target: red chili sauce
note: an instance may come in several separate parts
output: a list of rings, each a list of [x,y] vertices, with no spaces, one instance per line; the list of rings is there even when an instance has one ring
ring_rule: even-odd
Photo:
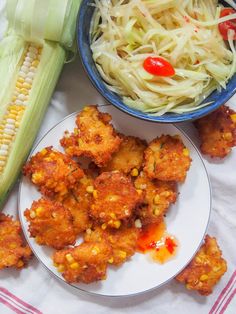
[[[177,240],[171,235],[167,233],[165,222],[163,221],[158,224],[151,224],[143,227],[140,233],[138,241],[138,251],[141,253],[150,253],[153,260],[161,264],[166,262],[175,256],[177,251],[178,245]]]

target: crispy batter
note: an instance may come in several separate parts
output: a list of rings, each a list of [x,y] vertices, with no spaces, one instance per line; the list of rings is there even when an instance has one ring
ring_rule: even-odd
[[[194,122],[199,133],[201,144],[200,148],[202,153],[214,157],[224,158],[226,156],[231,152],[232,147],[236,146],[236,112],[232,110],[228,106],[223,105],[222,107],[210,114]]]
[[[108,261],[111,257],[111,253],[112,251],[110,246],[104,241],[100,243],[96,242],[87,243],[83,243],[73,248],[61,250],[54,253],[53,257],[53,261],[59,272],[61,272],[66,281],[72,283],[78,282],[89,283],[100,280],[104,280],[106,277],[106,272]]]
[[[94,182],[95,191],[93,192],[94,200],[92,205],[90,209],[90,215],[95,219],[102,223],[105,223],[112,227],[119,228],[122,220],[127,220],[132,214],[134,209],[142,202],[143,198],[142,192],[138,193],[132,184],[131,179],[127,177],[122,173],[118,171],[111,172],[105,172],[96,178]]]
[[[129,227],[123,226],[119,229],[106,228],[96,227],[94,230],[88,229],[83,239],[87,242],[100,242],[107,241],[111,245],[112,249],[112,256],[109,261],[109,263],[117,266],[127,261],[131,256],[135,254],[139,232],[139,230],[133,226]]]
[[[136,179],[134,183],[136,188],[145,191],[145,195],[144,204],[138,208],[137,212],[138,218],[140,218],[143,226],[150,223],[156,223],[160,222],[163,218],[163,216],[166,212],[171,204],[176,202],[177,196],[177,186],[175,182],[171,181],[150,180],[144,172],[141,172],[137,179]]]
[[[180,282],[184,283],[187,289],[199,291],[197,292],[202,295],[206,296],[212,293],[213,288],[218,282],[223,275],[227,270],[227,265],[226,261],[222,257],[222,253],[217,243],[215,238],[208,235],[205,237],[205,242],[190,263],[176,278]]]
[[[93,187],[93,180],[87,176],[86,176],[79,180],[80,181],[74,189],[66,197],[62,202],[63,206],[69,210],[73,218],[73,224],[74,230],[76,234],[77,235],[86,230],[86,229],[91,227],[91,221],[88,212],[91,205],[92,199],[92,194],[88,192],[90,187]]]
[[[121,137],[123,141],[120,146],[119,151],[113,154],[112,158],[105,167],[101,168],[102,172],[107,171],[111,171],[118,170],[124,172],[125,174],[129,174],[133,170],[134,173],[141,168],[143,160],[143,153],[147,146],[146,142],[135,137],[122,135]]]
[[[60,140],[61,144],[65,149],[66,153],[72,156],[83,156],[90,157],[99,167],[103,166],[111,159],[111,155],[118,150],[122,140],[116,133],[113,127],[109,122],[111,121],[111,116],[106,113],[102,113],[98,111],[97,106],[86,106],[80,113],[77,117],[76,122],[78,128],[75,128],[74,133],[70,134],[66,133],[64,137]]]
[[[29,162],[27,162],[23,170],[24,175],[28,176],[32,181],[32,182],[38,186],[40,190],[43,195],[51,197],[56,195],[56,194],[63,197],[66,194],[75,186],[78,180],[84,176],[84,173],[77,163],[68,156],[60,152],[53,150],[52,147],[47,147],[37,154],[31,158]]]
[[[182,141],[178,136],[162,135],[162,136],[153,140],[145,151],[144,156],[145,161],[144,164],[144,170],[147,174],[149,178],[153,179],[157,179],[165,181],[171,181],[184,182],[186,177],[187,172],[190,168],[191,160],[188,149],[184,145]]]
[[[0,213],[0,269],[8,267],[14,267],[20,269],[27,265],[28,261],[33,256],[31,250],[28,245],[24,245],[20,223],[18,220],[13,220],[13,218],[2,213]]]
[[[37,243],[41,245],[47,245],[57,249],[61,249],[68,245],[73,245],[76,240],[76,235],[73,228],[73,219],[71,214],[69,210],[63,207],[62,203],[41,198],[41,199],[32,203],[31,209],[27,209],[24,214],[26,218],[29,223],[29,230],[31,237],[34,237]]]

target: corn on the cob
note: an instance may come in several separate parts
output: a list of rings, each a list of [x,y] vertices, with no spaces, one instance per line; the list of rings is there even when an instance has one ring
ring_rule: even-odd
[[[65,61],[66,55],[66,49],[71,49],[75,30],[76,15],[79,8],[80,0],[57,0],[57,5],[62,5],[65,11],[57,12],[62,19],[61,26],[58,22],[58,31],[56,28],[55,18],[53,21],[47,20],[48,28],[44,28],[44,32],[37,37],[37,30],[39,26],[31,16],[22,16],[23,12],[16,12],[28,5],[29,12],[33,12],[40,7],[41,13],[48,17],[55,6],[55,0],[44,1],[40,0],[29,1],[21,0],[9,0],[7,9],[9,21],[9,29],[7,34],[0,45],[0,73],[4,79],[1,84],[0,95],[0,206],[2,205],[9,191],[19,174],[21,167],[28,155],[38,131],[39,127]],[[23,26],[22,21],[27,21]]]

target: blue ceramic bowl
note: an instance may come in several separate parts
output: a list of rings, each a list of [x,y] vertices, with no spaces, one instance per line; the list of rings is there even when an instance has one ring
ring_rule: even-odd
[[[81,4],[77,25],[77,41],[80,54],[83,65],[91,81],[104,98],[119,109],[135,117],[146,120],[165,123],[174,123],[195,120],[208,114],[227,102],[232,97],[236,91],[236,75],[234,75],[228,84],[226,89],[222,90],[221,92],[215,91],[210,96],[205,99],[205,102],[212,102],[211,104],[203,108],[201,108],[195,111],[181,114],[169,113],[165,114],[162,116],[154,116],[134,109],[127,106],[119,95],[109,90],[106,86],[97,69],[94,60],[93,62],[92,52],[90,48],[90,24],[93,17],[94,7],[89,4],[93,4],[93,0],[83,0]]]

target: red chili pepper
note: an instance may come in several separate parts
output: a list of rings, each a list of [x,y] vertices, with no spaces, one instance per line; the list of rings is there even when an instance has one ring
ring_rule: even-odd
[[[234,30],[235,33],[233,39],[236,40],[236,19],[231,19],[233,20],[224,21],[226,22],[219,23],[218,27],[221,34],[224,40],[228,40],[228,31],[230,30]],[[230,8],[226,8],[221,11],[220,17],[223,17],[236,13],[236,11]]]
[[[177,245],[174,241],[174,240],[168,237],[167,239],[166,237],[165,244],[165,245],[170,254],[173,254],[174,250],[174,249]]]
[[[169,62],[162,58],[158,57],[147,57],[144,62],[143,65],[144,69],[151,74],[158,76],[164,76],[166,77],[175,75],[175,71],[173,67]]]

